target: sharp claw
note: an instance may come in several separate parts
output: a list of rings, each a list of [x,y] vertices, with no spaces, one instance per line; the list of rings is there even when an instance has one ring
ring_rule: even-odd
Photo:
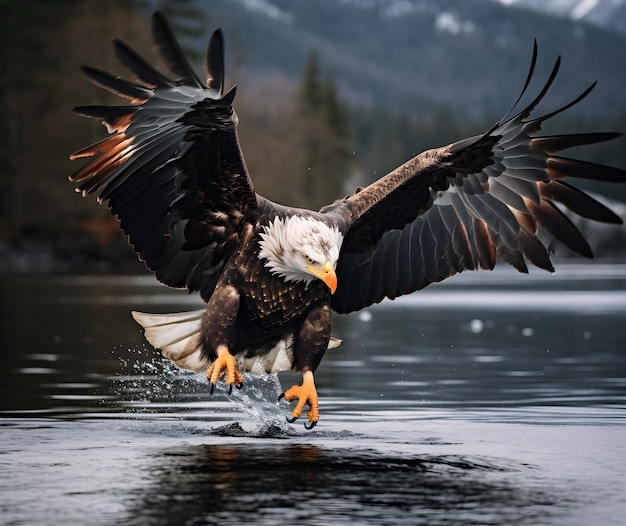
[[[210,383],[210,395],[214,393],[216,384],[223,378],[228,388],[228,394],[230,397],[234,383],[240,390],[243,386],[243,376],[239,373],[235,359],[226,346],[221,345],[216,348],[217,356],[207,370],[206,375]]]
[[[288,402],[297,399],[298,403],[291,413],[292,417],[287,419],[288,423],[293,423],[301,416],[304,406],[308,404],[309,408],[308,415],[308,423],[303,424],[307,430],[313,429],[317,423],[318,419],[318,398],[313,378],[313,373],[307,370],[303,375],[303,381],[302,385],[295,385],[286,391],[280,394],[278,399],[279,403],[284,397]]]

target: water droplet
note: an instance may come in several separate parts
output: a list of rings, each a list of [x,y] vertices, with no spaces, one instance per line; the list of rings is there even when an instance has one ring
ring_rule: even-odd
[[[359,312],[359,317],[360,321],[364,322],[368,322],[371,321],[372,317],[372,315],[370,311],[366,310]]]
[[[484,325],[485,325],[483,321],[479,319],[472,319],[470,323],[470,331],[476,334],[481,333],[484,329]]]
[[[529,337],[533,335],[535,331],[534,330],[533,328],[527,327],[525,328],[523,328],[521,332],[522,336],[527,337]]]

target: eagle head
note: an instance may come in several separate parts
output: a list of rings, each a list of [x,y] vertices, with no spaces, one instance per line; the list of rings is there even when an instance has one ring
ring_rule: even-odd
[[[311,283],[314,279],[320,279],[328,286],[332,293],[336,291],[337,281],[335,269],[338,260],[343,237],[336,226],[330,226],[326,223],[315,218],[295,215],[283,218],[278,216],[262,229],[260,245],[259,258],[264,260],[264,264],[272,273],[280,276],[288,281]]]

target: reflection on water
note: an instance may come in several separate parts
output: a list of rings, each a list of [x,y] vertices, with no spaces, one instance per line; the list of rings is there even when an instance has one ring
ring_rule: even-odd
[[[409,297],[370,308],[363,313],[335,318],[334,335],[344,340],[343,346],[328,352],[317,374],[322,419],[313,433],[285,422],[290,406],[277,396],[297,378],[287,375],[246,379],[246,387],[229,398],[222,390],[209,397],[205,377],[177,369],[147,346],[129,311],[170,312],[198,308],[198,298],[158,286],[151,277],[0,276],[0,423],[1,515],[6,524],[238,524],[245,520],[258,524],[473,524],[557,524],[618,523],[625,511],[623,481],[626,458],[623,442],[626,401],[626,265],[562,265],[556,277],[542,272],[520,277],[511,272],[472,273]]]
[[[224,521],[234,523],[241,515],[254,524],[332,524],[350,517],[354,522],[375,520],[377,524],[413,524],[423,518],[431,524],[450,524],[448,517],[437,520],[431,510],[438,509],[450,516],[461,518],[468,524],[486,524],[483,510],[488,509],[499,516],[495,525],[519,516],[518,507],[553,504],[540,490],[526,495],[498,477],[499,472],[511,469],[454,456],[419,456],[385,455],[378,451],[354,451],[350,449],[328,449],[309,444],[279,446],[247,445],[226,446],[204,445],[161,451],[154,459],[152,487],[146,490],[139,503],[140,510],[149,509],[158,517],[166,513],[177,523],[186,524],[198,518],[208,519],[206,510],[211,510],[210,516],[216,523]],[[172,504],[159,497],[174,488],[179,495],[182,484],[182,493],[192,497]],[[205,488],[198,499],[196,487]]]

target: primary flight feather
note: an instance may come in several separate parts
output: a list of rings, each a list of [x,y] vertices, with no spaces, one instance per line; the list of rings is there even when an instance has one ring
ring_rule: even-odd
[[[116,56],[135,76],[131,82],[94,68],[82,68],[91,82],[129,100],[124,106],[89,106],[74,108],[78,114],[103,121],[111,135],[71,156],[91,160],[69,177],[83,195],[95,193],[114,213],[137,255],[164,285],[199,291],[207,309],[164,315],[133,313],[151,344],[181,367],[206,372],[212,388],[223,377],[229,388],[243,386],[243,371],[258,374],[291,370],[302,372],[303,381],[284,392],[286,400],[297,400],[290,422],[298,418],[308,403],[308,428],[316,425],[319,416],[314,374],[326,350],[340,344],[331,335],[331,312],[347,313],[412,292],[466,270],[492,269],[499,259],[526,273],[528,263],[552,271],[550,252],[537,235],[542,231],[584,257],[593,255],[586,240],[557,204],[583,217],[607,223],[621,223],[619,216],[565,180],[580,178],[617,183],[626,181],[626,171],[556,155],[563,149],[613,139],[616,132],[536,137],[544,121],[578,103],[592,90],[593,84],[568,105],[543,116],[533,116],[535,108],[549,90],[560,68],[558,59],[543,89],[529,105],[514,115],[512,110],[486,133],[421,153],[371,185],[316,211],[280,206],[255,193],[237,138],[237,116],[233,108],[236,88],[224,93],[223,35],[219,30],[212,34],[207,52],[206,79],[203,83],[189,65],[164,16],[157,12],[152,18],[156,47],[174,78],[164,76],[121,41],[114,41]],[[535,68],[537,49],[535,44],[530,71],[515,108],[528,87]]]

